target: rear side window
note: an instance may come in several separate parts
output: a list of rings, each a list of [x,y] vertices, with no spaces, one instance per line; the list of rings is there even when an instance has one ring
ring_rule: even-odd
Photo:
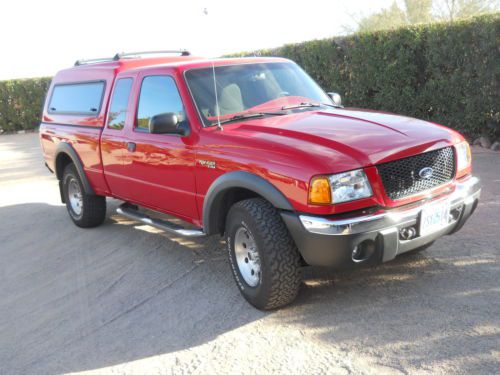
[[[97,82],[86,82],[70,84],[55,85],[52,94],[49,106],[49,113],[73,114],[98,115],[101,105],[104,88],[104,82],[101,81]]]
[[[149,121],[153,116],[164,113],[172,113],[176,114],[180,123],[186,119],[181,98],[176,85],[172,77],[166,76],[149,76],[144,78],[141,89],[137,114],[137,129],[149,130]]]
[[[107,126],[114,129],[120,129],[124,128],[127,111],[128,102],[131,89],[132,85],[132,78],[123,78],[116,81],[108,117],[108,121]]]

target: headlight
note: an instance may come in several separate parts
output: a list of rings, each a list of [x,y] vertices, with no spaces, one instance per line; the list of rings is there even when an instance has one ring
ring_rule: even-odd
[[[333,175],[329,178],[331,186],[333,203],[339,203],[369,197],[372,195],[371,187],[363,170],[357,170]]]
[[[372,196],[372,190],[366,175],[362,169],[326,176],[318,176],[312,179],[309,191],[309,203],[314,204],[332,204],[341,203],[368,197]]]
[[[471,165],[471,153],[469,145],[466,141],[461,142],[455,145],[457,160],[457,176],[460,176],[466,174]]]

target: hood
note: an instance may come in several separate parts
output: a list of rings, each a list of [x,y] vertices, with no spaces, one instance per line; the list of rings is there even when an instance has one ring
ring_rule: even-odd
[[[283,147],[291,148],[308,153],[318,151],[324,159],[326,157],[331,159],[330,167],[335,165],[340,155],[344,159],[342,163],[345,169],[345,157],[356,161],[360,166],[364,167],[390,161],[447,146],[463,139],[458,133],[440,125],[408,117],[381,112],[351,109],[337,109],[325,111],[306,111],[302,113],[251,120],[234,127],[227,126],[230,133],[254,138],[258,136],[264,142],[280,143]],[[331,151],[330,155],[327,150]]]

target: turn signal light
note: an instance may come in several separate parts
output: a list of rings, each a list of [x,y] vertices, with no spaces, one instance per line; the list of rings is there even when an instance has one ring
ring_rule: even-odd
[[[455,145],[457,160],[457,179],[471,172],[471,153],[469,144],[465,141],[462,142]]]
[[[325,204],[331,204],[331,192],[330,183],[328,177],[324,176],[317,176],[312,179],[310,184],[309,193],[309,204],[318,204],[320,205]]]

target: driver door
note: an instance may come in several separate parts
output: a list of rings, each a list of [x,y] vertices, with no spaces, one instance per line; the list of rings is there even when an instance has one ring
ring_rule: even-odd
[[[129,195],[132,201],[144,206],[160,211],[177,215],[189,221],[199,220],[195,199],[195,154],[191,145],[191,135],[183,136],[172,134],[151,134],[148,126],[150,117],[160,114],[171,112],[175,113],[181,122],[188,121],[182,100],[174,78],[170,75],[164,74],[152,74],[148,72],[139,75],[140,88],[136,94],[135,118],[133,124],[128,130],[124,161],[127,173]]]

